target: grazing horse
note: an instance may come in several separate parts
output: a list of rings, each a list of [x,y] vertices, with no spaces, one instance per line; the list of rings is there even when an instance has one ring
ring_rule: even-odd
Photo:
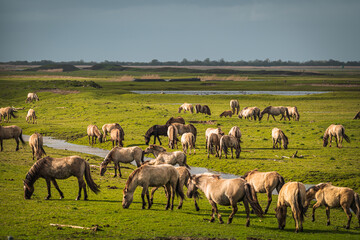
[[[225,117],[229,116],[231,118],[233,114],[231,110],[227,111],[224,111],[224,112],[220,114],[220,118],[224,116]]]
[[[156,138],[157,138],[160,144],[161,145],[162,145],[161,141],[159,137],[160,136],[167,136],[168,126],[169,125],[153,125],[153,126],[149,128],[145,134],[145,144],[148,145],[150,141],[151,136],[153,135],[154,137],[154,144],[156,144]]]
[[[35,110],[33,109],[29,109],[26,117],[26,122],[30,123],[32,119],[32,121],[33,125],[36,121],[37,123],[37,116],[36,118]]]
[[[195,155],[195,145],[196,139],[193,133],[189,132],[188,133],[184,133],[181,138],[181,142],[183,151],[186,155],[189,148],[189,153],[191,156],[191,149],[193,149]]]
[[[108,133],[110,134],[112,129],[119,129],[121,131],[122,139],[121,138],[122,142],[124,140],[124,136],[125,134],[123,128],[117,123],[113,123],[111,124],[105,124],[102,126],[102,130],[104,134],[104,142],[106,142],[106,137]]]
[[[28,103],[34,101],[39,101],[39,98],[36,93],[28,93],[27,98],[25,102]]]
[[[213,150],[215,149],[216,155],[214,156],[218,157],[219,156],[220,144],[220,140],[222,136],[222,135],[215,133],[211,133],[207,140],[207,144],[206,146],[208,155],[207,156],[209,159],[210,157],[210,153],[213,154]]]
[[[205,133],[206,145],[207,147],[208,143],[208,137],[213,133],[215,133],[221,135],[220,137],[224,135],[224,132],[222,131],[220,127],[216,128],[207,128]]]
[[[282,143],[285,150],[286,148],[287,150],[289,141],[287,137],[282,130],[281,130],[277,128],[273,128],[272,130],[272,134],[273,148],[277,148],[281,149],[281,143]]]
[[[231,100],[230,103],[230,107],[232,110],[232,114],[235,114],[235,108],[236,110],[236,114],[239,114],[239,110],[240,108],[238,100]]]
[[[96,143],[96,138],[98,139],[100,143],[102,143],[103,135],[100,131],[96,125],[89,125],[87,128],[87,132],[89,143],[89,144],[93,145],[94,143],[94,138],[95,140],[95,145]],[[91,136],[91,140],[92,140],[90,144],[90,138]]]
[[[295,228],[296,228],[295,232],[303,231],[303,223],[306,210],[305,206],[306,200],[306,189],[304,184],[300,182],[289,182],[284,184],[279,193],[278,197],[277,206],[275,210],[276,212],[276,216],[278,223],[279,229],[284,230],[286,223],[287,207],[291,207],[293,217],[295,221]]]
[[[194,108],[192,104],[185,103],[183,104],[179,107],[178,112],[179,113],[183,110],[185,114],[186,111],[190,111],[192,113],[194,112]]]
[[[225,156],[225,157],[227,160],[228,148],[231,148],[231,158],[233,158],[233,149],[235,149],[236,158],[238,158],[240,157],[241,149],[240,143],[237,138],[229,135],[225,135],[221,137],[220,142],[220,153],[219,157],[221,160],[222,152],[224,152]]]
[[[14,113],[15,111],[16,113],[16,109],[12,107],[6,107],[4,108],[0,108],[0,123],[2,120],[2,116],[4,120],[5,123],[5,118],[7,118],[7,122],[10,122],[11,117],[17,118],[16,117]]]
[[[290,122],[290,118],[288,110],[286,107],[280,106],[278,107],[268,106],[261,112],[259,118],[259,122],[263,117],[263,115],[267,113],[268,115],[267,121],[269,118],[270,114],[273,118],[275,122],[276,120],[274,116],[274,115],[277,116],[281,114],[282,116],[280,120],[280,122],[283,118],[285,121],[287,116]]]
[[[330,225],[330,208],[342,207],[348,218],[348,221],[345,229],[349,229],[352,216],[350,209],[354,212],[358,219],[359,225],[360,227],[360,199],[358,194],[351,189],[346,187],[337,187],[330,184],[332,183],[321,183],[309,188],[306,193],[307,203],[307,207],[312,199],[316,199],[317,202],[313,205],[312,221],[315,221],[315,210],[322,205],[326,205],[327,225]]]
[[[122,206],[125,209],[129,207],[133,200],[133,196],[135,189],[139,186],[144,187],[141,194],[142,200],[142,209],[144,209],[146,205],[145,198],[145,193],[148,201],[148,209],[150,209],[152,204],[150,200],[149,192],[147,187],[158,187],[165,186],[167,193],[167,204],[165,209],[171,208],[172,211],[173,209],[174,199],[175,193],[183,199],[184,195],[181,190],[179,173],[172,165],[166,164],[162,164],[160,165],[143,165],[132,172],[129,176],[127,180],[126,185],[123,191],[123,195]],[[172,199],[170,207],[170,197]],[[180,208],[181,206],[177,207]]]
[[[199,189],[204,192],[212,207],[212,216],[209,222],[213,222],[215,219],[215,212],[218,216],[219,222],[223,223],[222,218],[217,208],[217,204],[225,206],[232,206],[232,212],[227,222],[229,225],[232,221],[235,214],[238,210],[237,203],[243,201],[245,208],[247,216],[246,226],[248,227],[250,224],[249,209],[248,202],[251,206],[255,212],[258,216],[262,217],[263,212],[259,204],[257,199],[256,194],[252,186],[243,179],[239,178],[231,179],[222,179],[217,175],[206,173],[201,174],[192,175],[188,182],[188,188],[187,195],[190,199],[198,188]]]
[[[104,160],[100,165],[100,175],[103,176],[107,169],[107,165],[112,161],[114,162],[115,175],[114,177],[118,176],[117,175],[117,168],[119,171],[119,177],[121,178],[122,176],[120,168],[120,162],[123,163],[130,163],[135,160],[137,167],[141,166],[141,162],[144,162],[144,154],[143,150],[139,147],[137,146],[133,146],[135,147],[122,148],[124,147],[116,147],[111,150],[104,159]]]
[[[355,116],[353,119],[353,120],[360,119],[360,110]]]
[[[203,105],[197,104],[195,107],[196,113],[204,113],[206,115],[211,115],[211,112],[209,107],[207,106],[209,105]]]
[[[168,144],[169,148],[174,149],[176,145],[176,148],[178,148],[177,143],[179,141],[177,137],[178,133],[178,131],[176,127],[172,125],[169,125],[167,133],[169,143]]]
[[[286,107],[288,110],[289,116],[294,119],[294,120],[299,121],[300,117],[297,107],[296,106],[294,107]]]
[[[186,125],[178,123],[173,123],[172,125],[176,127],[178,131],[179,136],[180,135],[184,135],[182,134],[190,132],[195,136],[195,140],[197,136],[197,131],[196,127],[192,124],[188,124]]]
[[[123,147],[123,143],[122,141],[124,138],[123,133],[120,129],[116,128],[115,128],[111,130],[110,135],[110,140],[112,141],[113,149],[115,144],[115,146]]]
[[[241,137],[242,135],[240,130],[239,127],[235,126],[231,128],[228,135],[231,136],[235,137],[239,142],[240,144],[241,142]]]
[[[149,145],[144,151],[145,154],[149,154],[152,153],[155,157],[155,159],[150,161],[149,164],[152,165],[167,163],[166,164],[174,165],[178,164],[180,166],[184,166],[189,169],[191,168],[187,164],[187,158],[185,154],[181,151],[170,152],[166,152],[166,149],[160,146],[156,145]]]
[[[338,148],[342,148],[342,142],[344,138],[347,142],[351,142],[350,141],[349,137],[345,134],[345,127],[344,129],[343,125],[337,125],[331,124],[326,130],[323,137],[323,146],[326,147],[328,143],[329,135],[330,137],[330,142],[329,147],[331,147],[332,141],[333,136],[334,136],[336,141],[336,145]]]
[[[257,118],[260,119],[260,109],[257,107],[245,107],[245,108],[241,110],[238,116],[238,118],[242,119],[242,117],[249,120],[250,118],[252,121],[254,117],[255,122]]]
[[[78,156],[72,156],[61,158],[52,158],[48,156],[36,161],[28,172],[24,181],[24,185],[25,199],[30,199],[34,191],[34,184],[37,179],[41,177],[46,180],[48,193],[46,200],[50,199],[51,195],[50,189],[51,185],[50,181],[51,181],[60,194],[60,199],[65,198],[62,192],[59,188],[57,183],[55,179],[66,179],[72,176],[77,177],[79,186],[78,196],[77,196],[76,200],[79,200],[81,197],[81,191],[83,188],[84,194],[84,200],[87,200],[88,197],[86,189],[86,185],[83,178],[85,174],[85,179],[88,186],[93,192],[97,194],[100,190],[98,185],[94,182],[91,176],[90,168],[89,163],[85,160]]]
[[[19,127],[15,125],[10,125],[12,126],[0,126],[0,137],[1,151],[3,151],[3,139],[9,139],[14,138],[17,144],[16,151],[20,150],[19,149],[19,138],[23,145],[25,144],[25,143],[22,137],[22,129]]]
[[[40,159],[42,155],[46,155],[46,153],[44,149],[43,148],[43,138],[41,134],[39,133],[35,133],[31,135],[29,139],[29,144],[32,150],[32,160],[34,160],[34,154],[37,158],[38,161]]]
[[[184,118],[180,117],[175,117],[177,118],[171,117],[166,123],[167,126],[171,125],[173,123],[178,123],[185,124],[185,122]]]
[[[275,188],[276,188],[278,194],[285,183],[284,178],[278,173],[274,171],[272,172],[260,172],[256,169],[250,171],[245,173],[241,178],[245,179],[246,181],[254,187],[255,192],[260,193],[266,193],[268,198],[268,203],[265,209],[264,214],[266,214],[267,213],[269,208],[272,201],[272,193]]]

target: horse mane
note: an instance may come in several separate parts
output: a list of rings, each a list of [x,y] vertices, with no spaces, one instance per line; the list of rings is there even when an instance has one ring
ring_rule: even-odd
[[[244,179],[247,177],[247,176],[256,171],[258,171],[258,169],[256,168],[247,172],[242,176],[240,177]]]
[[[44,166],[45,165],[50,161],[51,157],[48,156],[43,158],[35,162],[28,172],[24,181],[29,185],[32,185],[40,176],[39,177],[39,172]]]
[[[288,142],[288,138],[284,133],[283,131],[280,131],[280,136],[281,134],[283,138]]]
[[[155,144],[148,145],[151,146],[149,147],[155,149],[156,151],[165,152],[166,152],[166,149],[160,146]]]
[[[140,167],[134,170],[129,176],[126,182],[125,189],[123,190],[128,189],[129,186],[133,179],[135,175],[139,173],[143,168],[143,166],[140,166]],[[148,165],[147,163],[145,166]]]
[[[153,126],[149,128],[145,134],[145,137],[149,138],[152,134],[156,125],[153,125]]]
[[[266,111],[270,110],[272,107],[273,106],[270,106],[266,107],[263,111],[263,112]]]

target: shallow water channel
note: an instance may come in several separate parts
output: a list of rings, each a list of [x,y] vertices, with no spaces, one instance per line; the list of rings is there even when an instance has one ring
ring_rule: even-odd
[[[293,96],[300,95],[318,94],[327,93],[329,92],[324,91],[164,91],[151,90],[147,91],[131,91],[131,92],[139,94],[174,94],[195,95],[245,95],[260,94],[281,95]]]

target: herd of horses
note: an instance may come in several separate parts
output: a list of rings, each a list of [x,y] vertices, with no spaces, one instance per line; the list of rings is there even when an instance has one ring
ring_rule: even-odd
[[[166,209],[173,209],[175,194],[181,198],[177,209],[181,209],[185,196],[183,186],[187,187],[186,196],[194,199],[195,211],[200,210],[197,201],[200,189],[212,205],[212,212],[210,222],[214,222],[216,213],[220,223],[224,223],[216,205],[232,206],[232,211],[226,223],[231,223],[238,209],[238,202],[242,201],[244,205],[246,214],[246,226],[250,225],[250,205],[253,211],[257,216],[261,217],[268,212],[272,199],[272,192],[276,189],[279,194],[275,211],[279,229],[284,229],[287,215],[287,207],[290,207],[295,221],[295,232],[303,231],[303,223],[305,214],[312,200],[316,200],[313,210],[312,220],[315,221],[315,209],[322,205],[326,206],[327,224],[330,225],[330,208],[342,207],[349,218],[345,228],[349,229],[352,216],[350,209],[354,212],[360,224],[360,200],[359,195],[349,188],[333,186],[329,183],[320,183],[306,190],[305,186],[300,182],[285,182],[284,178],[277,172],[261,172],[256,169],[247,172],[241,177],[233,179],[224,179],[216,174],[206,173],[191,175],[189,171],[190,167],[187,163],[187,154],[191,154],[192,149],[195,155],[195,145],[197,134],[197,128],[192,124],[185,124],[185,120],[181,117],[172,117],[163,125],[153,125],[145,134],[145,144],[149,146],[144,150],[138,146],[128,147],[123,147],[123,143],[125,134],[123,129],[118,123],[106,124],[102,127],[103,134],[96,125],[89,125],[87,129],[89,144],[106,141],[106,136],[110,133],[110,138],[113,143],[113,149],[109,152],[100,165],[100,175],[104,176],[108,164],[113,162],[115,167],[115,178],[118,170],[121,178],[120,163],[136,162],[137,167],[128,177],[123,193],[122,207],[127,209],[133,201],[135,189],[140,185],[143,189],[141,194],[142,202],[142,209],[146,207],[145,195],[149,210],[154,202],[154,193],[160,187],[164,187],[167,199]],[[62,199],[64,196],[55,179],[64,179],[74,176],[78,179],[79,190],[76,200],[80,199],[83,190],[85,201],[88,197],[86,185],[96,194],[100,192],[100,187],[92,180],[89,163],[85,160],[78,156],[73,156],[61,158],[41,157],[46,154],[43,148],[43,139],[40,133],[35,133],[29,137],[29,144],[32,150],[33,158],[37,159],[26,175],[24,182],[24,199],[30,199],[34,191],[34,183],[40,178],[46,179],[48,194],[46,199],[50,199],[51,195],[50,187],[52,182]],[[233,148],[237,159],[240,155],[241,132],[238,126],[233,126],[227,135],[219,128],[208,128],[205,133],[207,155],[216,154],[220,159],[223,151],[226,159],[229,148],[233,159]],[[245,108],[239,113],[239,102],[233,99],[230,103],[231,109],[231,114],[239,114],[239,117],[261,119],[266,112],[270,115],[282,115],[282,118],[293,116],[295,120],[299,120],[299,114],[296,107],[291,109],[286,107],[267,107],[261,113],[259,108]],[[342,147],[342,140],[350,141],[342,125],[331,125],[326,129],[323,139],[323,147],[327,146],[330,137],[330,147],[333,136],[336,140],[337,147]],[[3,151],[3,139],[14,138],[17,143],[16,152],[19,148],[19,140],[24,144],[22,137],[22,129],[17,126],[0,126],[1,151]],[[281,147],[281,143],[286,150],[289,140],[281,129],[275,128],[272,130],[273,148]],[[178,136],[181,136],[181,144],[184,151],[175,151],[169,152],[163,147],[156,144],[156,138],[161,143],[159,136],[168,136],[170,149],[177,148]],[[257,193],[266,193],[268,198],[267,205],[264,212],[257,198]],[[211,115],[208,105],[196,106],[196,111]],[[193,112],[192,104],[183,104],[178,110]],[[153,154],[155,159],[148,161],[144,161],[144,154]],[[37,94],[28,96],[27,102],[31,100],[38,100]],[[154,144],[149,144],[151,136],[154,136]],[[149,187],[153,187],[150,196]]]

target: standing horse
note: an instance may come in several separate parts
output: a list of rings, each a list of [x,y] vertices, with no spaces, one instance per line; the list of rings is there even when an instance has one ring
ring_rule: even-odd
[[[22,137],[22,129],[19,127],[15,125],[10,125],[12,126],[4,126],[6,127],[0,126],[0,137],[1,151],[3,151],[3,140],[5,139],[9,139],[14,138],[17,144],[16,151],[20,150],[19,149],[19,138],[23,145],[25,144],[25,143]]]
[[[238,116],[241,120],[243,116],[244,118],[249,120],[250,118],[252,121],[254,117],[255,122],[257,118],[260,119],[260,109],[257,107],[245,107],[245,108],[241,110]]]
[[[37,116],[36,118],[35,110],[33,109],[29,109],[26,117],[26,122],[30,123],[32,119],[32,121],[33,125],[36,121],[37,123]]]
[[[206,145],[205,143],[206,147],[208,144],[208,140],[209,136],[213,133],[220,135],[221,135],[220,137],[224,135],[224,133],[221,129],[220,127],[216,128],[207,128],[205,133]]]
[[[41,177],[45,179],[47,184],[48,195],[45,199],[50,199],[51,195],[50,189],[51,185],[50,181],[51,181],[60,194],[60,199],[65,198],[62,192],[59,188],[57,183],[55,179],[66,179],[72,176],[77,177],[79,186],[78,196],[77,196],[76,200],[79,200],[81,197],[81,191],[83,188],[84,194],[84,200],[87,200],[88,197],[86,189],[86,185],[83,178],[85,174],[85,179],[88,186],[93,192],[97,194],[100,190],[98,185],[96,185],[91,176],[90,167],[88,162],[78,156],[72,156],[61,158],[52,158],[48,156],[41,159],[35,162],[28,172],[24,181],[24,193],[25,199],[30,199],[34,191],[34,184],[37,179]]]
[[[247,216],[246,226],[248,227],[250,224],[249,209],[248,202],[251,206],[255,212],[258,216],[262,217],[263,212],[259,204],[257,199],[256,194],[252,186],[243,179],[239,178],[231,179],[222,179],[217,175],[216,175],[206,173],[202,174],[197,174],[192,176],[188,183],[188,188],[187,195],[190,199],[198,188],[199,189],[204,192],[212,207],[212,216],[209,222],[213,222],[215,219],[215,212],[218,216],[219,222],[223,223],[222,218],[217,208],[217,204],[225,206],[232,206],[232,212],[227,222],[229,225],[232,221],[235,214],[238,210],[237,203],[243,201],[245,208]]]
[[[185,154],[181,151],[170,152],[166,152],[166,149],[160,146],[154,145],[149,145],[144,151],[145,154],[149,154],[152,153],[155,157],[155,159],[150,161],[149,164],[152,165],[160,164],[164,163],[174,165],[178,164],[180,166],[184,166],[190,169],[190,166],[188,166],[186,161],[187,159],[186,154]]]
[[[272,130],[272,134],[273,148],[280,148],[281,150],[281,143],[282,143],[285,150],[286,148],[287,150],[289,141],[287,137],[282,130],[281,130],[277,128],[273,128]]]
[[[36,93],[28,93],[26,101],[25,100],[26,103],[34,101],[39,101],[39,99]]]
[[[221,137],[220,142],[220,153],[219,157],[221,160],[222,152],[224,152],[225,156],[225,157],[227,160],[228,148],[231,148],[231,158],[233,158],[233,149],[235,149],[236,158],[238,158],[240,157],[241,149],[240,143],[237,138],[227,135],[225,135]]]
[[[231,118],[233,114],[231,110],[227,111],[224,111],[224,112],[220,114],[220,119],[221,117],[225,117],[229,116]]]
[[[184,118],[180,117],[175,117],[177,118],[171,117],[166,123],[167,126],[171,125],[173,123],[178,123],[185,124],[185,122]]]
[[[168,144],[169,148],[174,149],[176,145],[176,148],[178,148],[177,143],[179,141],[177,137],[178,133],[177,128],[175,126],[171,125],[169,125],[167,133],[169,143]]]
[[[331,185],[331,183],[321,183],[308,189],[306,193],[307,203],[307,207],[312,199],[316,199],[317,202],[313,205],[312,221],[315,221],[315,210],[322,205],[326,205],[327,225],[330,225],[330,208],[342,207],[348,218],[348,221],[345,229],[349,229],[352,216],[350,209],[354,212],[358,219],[359,225],[360,227],[360,199],[358,194],[351,189],[346,187],[336,187]]]
[[[32,150],[32,160],[34,160],[34,154],[37,158],[38,161],[44,153],[45,156],[47,154],[43,148],[43,139],[42,135],[38,133],[35,133],[31,135],[29,139],[29,144]]]
[[[191,149],[193,149],[195,155],[195,145],[196,139],[193,133],[189,132],[188,133],[184,133],[181,138],[181,142],[183,151],[186,155],[189,148],[189,153],[191,156]]]
[[[167,136],[168,126],[169,125],[153,125],[153,126],[149,128],[145,134],[145,144],[148,145],[150,141],[151,136],[153,135],[154,137],[154,144],[156,144],[156,138],[157,138],[160,144],[161,145],[162,145],[161,141],[159,137],[160,136]]]
[[[96,125],[89,125],[87,128],[87,132],[89,143],[89,144],[93,145],[94,143],[94,138],[95,140],[95,145],[96,143],[96,138],[98,139],[101,144],[102,142],[103,136],[102,134]],[[91,136],[91,140],[92,140],[90,144],[90,138]]]
[[[172,125],[176,127],[178,131],[179,136],[180,135],[184,135],[182,134],[190,132],[195,136],[195,140],[197,135],[197,130],[195,126],[192,124],[188,124],[186,125],[178,123],[173,123]]]
[[[124,136],[125,134],[123,128],[117,123],[114,123],[110,124],[105,124],[102,126],[102,130],[104,134],[104,142],[106,142],[106,137],[108,133],[111,133],[111,130],[114,129],[119,129],[121,131],[122,139],[121,138],[122,142],[124,140]]]
[[[306,190],[305,185],[299,182],[288,182],[282,187],[279,193],[277,205],[276,210],[275,208],[276,213],[276,217],[279,225],[279,229],[284,230],[286,223],[287,207],[291,207],[293,217],[295,221],[295,228],[296,228],[295,232],[303,231],[303,227],[302,225],[304,220],[304,216],[306,211],[305,207],[306,197]]]
[[[185,114],[186,112],[187,111],[188,111],[192,113],[194,112],[194,108],[192,104],[185,103],[183,104],[179,107],[178,112],[179,113],[183,110]]]
[[[230,107],[232,110],[232,114],[235,114],[235,108],[236,110],[236,114],[239,114],[239,110],[240,108],[238,100],[231,100],[230,103]]]
[[[207,140],[207,147],[206,145],[208,155],[207,156],[209,159],[210,157],[210,153],[213,154],[213,150],[215,149],[216,155],[214,156],[218,157],[219,156],[220,144],[220,140],[222,136],[222,135],[214,133],[211,133]]]
[[[284,178],[278,173],[274,171],[272,172],[260,172],[256,169],[250,171],[245,173],[241,178],[245,179],[248,183],[252,185],[257,193],[266,193],[268,198],[268,203],[265,209],[264,214],[266,214],[272,201],[272,192],[276,187],[278,194],[285,183]]]
[[[14,113],[14,112],[18,111],[15,108],[11,107],[6,107],[4,108],[0,108],[0,123],[2,120],[2,116],[4,120],[5,123],[5,118],[7,118],[7,122],[10,122],[11,117],[17,118],[16,117]]]
[[[300,116],[298,110],[296,106],[294,107],[285,107],[288,109],[289,115],[289,116],[293,118],[294,120],[299,121]]]
[[[344,129],[343,125],[337,125],[331,124],[326,130],[323,137],[323,146],[326,147],[328,143],[328,139],[330,135],[330,142],[329,146],[331,147],[332,141],[332,137],[334,136],[336,141],[336,145],[338,148],[342,148],[342,142],[344,138],[347,142],[351,142],[350,141],[349,137],[345,134],[345,127]]]
[[[150,200],[149,194],[148,187],[158,187],[165,186],[167,193],[167,200],[166,211],[169,207],[173,210],[174,199],[175,193],[183,199],[184,195],[180,187],[180,178],[179,173],[172,165],[164,164],[159,165],[144,165],[138,168],[131,173],[128,178],[123,193],[122,207],[125,209],[129,207],[133,200],[133,196],[135,189],[139,186],[144,187],[141,194],[142,200],[142,209],[144,209],[146,205],[145,198],[145,193],[147,198],[148,204],[148,209],[150,209],[152,204]],[[171,208],[170,205],[170,197],[171,199]]]
[[[203,105],[197,104],[195,107],[196,113],[203,113],[207,115],[211,115],[211,112],[209,107],[207,106],[209,105]]]
[[[274,115],[277,116],[281,114],[282,116],[280,120],[280,122],[283,118],[285,121],[287,116],[290,122],[290,118],[289,113],[287,108],[282,106],[276,107],[268,106],[260,113],[259,122],[263,117],[263,115],[267,113],[268,115],[267,121],[269,118],[270,114],[273,118],[275,122],[276,120],[274,116]]]
[[[110,140],[112,141],[113,149],[115,144],[115,146],[123,147],[123,144],[122,139],[124,139],[123,133],[120,129],[114,128],[116,129],[112,129],[110,133]]]
[[[235,137],[239,142],[240,144],[241,142],[241,137],[242,135],[240,130],[239,127],[235,126],[231,128],[228,135],[231,136]]]
[[[116,147],[111,150],[104,159],[104,160],[100,165],[100,175],[103,176],[106,171],[108,163],[109,164],[112,160],[114,163],[115,175],[114,177],[118,176],[117,175],[117,168],[119,171],[119,176],[122,177],[121,171],[120,168],[120,162],[123,163],[130,163],[135,160],[137,167],[141,166],[141,162],[144,162],[144,153],[142,149],[139,147],[135,146],[133,147],[124,148],[122,147]]]

